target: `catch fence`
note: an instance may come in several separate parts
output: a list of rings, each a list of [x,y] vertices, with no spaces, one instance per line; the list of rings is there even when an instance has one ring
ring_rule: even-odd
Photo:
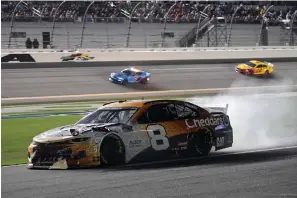
[[[63,19],[52,17],[43,18],[39,17],[28,17],[24,18],[16,17],[5,18],[2,22],[2,29],[1,33],[2,39],[1,49],[26,48],[26,41],[28,37],[33,41],[35,37],[39,42],[39,48],[69,49],[82,48],[142,48],[175,47],[201,47],[256,46],[296,46],[297,42],[296,11],[291,20],[285,20],[274,23],[265,18],[265,13],[264,16],[265,20],[252,23],[248,23],[235,16],[237,9],[232,16],[220,17],[209,16],[202,11],[199,17],[192,20],[185,21],[181,20],[177,21],[167,15],[163,18],[157,18],[143,19],[135,16],[123,18],[97,18],[87,15],[87,10],[84,17],[77,19]]]

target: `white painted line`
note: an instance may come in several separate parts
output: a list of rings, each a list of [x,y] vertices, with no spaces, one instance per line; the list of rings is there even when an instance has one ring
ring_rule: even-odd
[[[173,68],[175,67],[171,68],[157,69],[150,69],[148,70],[163,71],[169,71],[173,70],[171,71],[178,70],[207,70],[220,69],[229,68],[226,66],[224,67],[215,67],[199,68],[195,67],[197,68]]]

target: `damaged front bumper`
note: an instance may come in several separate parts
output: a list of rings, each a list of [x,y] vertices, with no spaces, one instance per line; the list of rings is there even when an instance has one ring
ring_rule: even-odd
[[[29,146],[28,153],[28,169],[66,169],[84,167],[88,167],[93,166],[100,165],[100,157],[95,153],[90,153],[90,150],[83,148],[87,148],[87,146],[77,145],[61,144],[53,143],[49,144],[43,143],[37,143],[37,144]]]
[[[69,167],[66,160],[61,160],[56,162],[45,164],[47,163],[41,163],[43,164],[37,163],[38,164],[29,163],[27,167],[29,169],[61,169],[65,170],[70,168]]]

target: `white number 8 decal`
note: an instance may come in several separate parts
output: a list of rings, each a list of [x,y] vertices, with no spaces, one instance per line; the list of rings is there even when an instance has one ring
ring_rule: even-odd
[[[158,151],[167,149],[169,146],[169,142],[167,137],[166,136],[166,131],[164,127],[160,125],[149,125],[147,128],[148,134],[151,139],[151,144],[153,148],[154,149]]]

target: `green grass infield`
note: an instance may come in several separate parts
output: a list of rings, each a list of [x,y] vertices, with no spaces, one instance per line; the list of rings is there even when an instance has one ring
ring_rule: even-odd
[[[83,116],[51,116],[47,117],[33,118],[13,119],[7,120],[2,120],[2,143],[2,166],[9,165],[22,164],[27,163],[28,158],[27,157],[27,149],[33,138],[35,136],[49,129],[64,125],[72,124],[79,120]]]

